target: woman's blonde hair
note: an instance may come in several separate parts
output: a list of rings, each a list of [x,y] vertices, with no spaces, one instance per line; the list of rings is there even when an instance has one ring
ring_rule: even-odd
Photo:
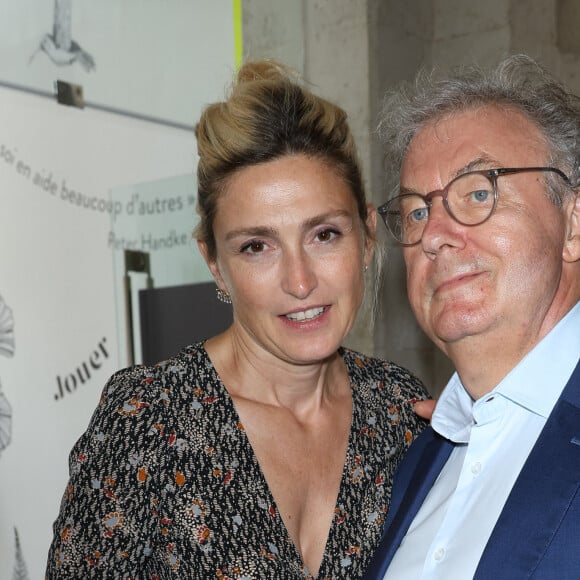
[[[277,159],[285,155],[302,154],[320,159],[342,176],[351,189],[367,236],[372,236],[367,227],[367,203],[354,141],[343,109],[309,91],[292,70],[275,61],[263,60],[245,64],[239,71],[227,100],[206,106],[195,129],[199,158],[197,171],[198,185],[197,209],[200,219],[194,236],[206,245],[208,258],[212,260],[216,259],[216,247],[213,226],[218,200],[230,177],[242,168]]]

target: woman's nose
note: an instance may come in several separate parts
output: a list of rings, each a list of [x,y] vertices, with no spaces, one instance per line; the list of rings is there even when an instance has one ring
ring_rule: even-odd
[[[307,298],[317,285],[317,277],[310,257],[303,251],[294,255],[286,256],[283,263],[282,282],[282,287],[285,292],[297,298],[302,299]]]

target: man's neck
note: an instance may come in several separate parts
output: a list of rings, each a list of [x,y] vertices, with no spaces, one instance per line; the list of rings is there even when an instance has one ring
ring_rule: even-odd
[[[572,309],[578,301],[575,302],[557,320],[553,320],[534,335],[529,335],[526,341],[518,340],[517,334],[495,336],[491,334],[466,337],[452,344],[446,344],[444,350],[454,364],[463,385],[472,398],[476,400],[490,392],[497,386],[512,369],[516,367],[525,356],[537,346]]]
[[[447,350],[463,385],[473,400],[477,400],[492,391],[503,379],[524,357],[539,342],[520,349],[514,348],[501,342],[480,341],[472,340],[468,344],[454,345]]]

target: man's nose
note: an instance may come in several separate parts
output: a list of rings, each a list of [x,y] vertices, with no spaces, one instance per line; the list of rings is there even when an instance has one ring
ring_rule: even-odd
[[[432,198],[428,220],[422,235],[421,244],[425,252],[429,255],[435,255],[441,251],[444,247],[456,247],[462,243],[462,239],[460,235],[461,229],[465,227],[458,223],[450,214],[444,204],[443,198],[439,196]]]

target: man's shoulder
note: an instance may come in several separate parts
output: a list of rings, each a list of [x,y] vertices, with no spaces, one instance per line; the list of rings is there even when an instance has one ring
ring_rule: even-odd
[[[411,478],[414,472],[419,464],[426,468],[428,463],[431,463],[442,466],[453,448],[454,444],[440,435],[429,425],[421,433],[412,443],[398,468],[397,475],[398,480]]]
[[[423,431],[412,444],[407,454],[408,455],[410,454],[409,460],[420,457],[424,451],[426,447],[432,444],[445,444],[450,442],[442,437],[429,425]]]

